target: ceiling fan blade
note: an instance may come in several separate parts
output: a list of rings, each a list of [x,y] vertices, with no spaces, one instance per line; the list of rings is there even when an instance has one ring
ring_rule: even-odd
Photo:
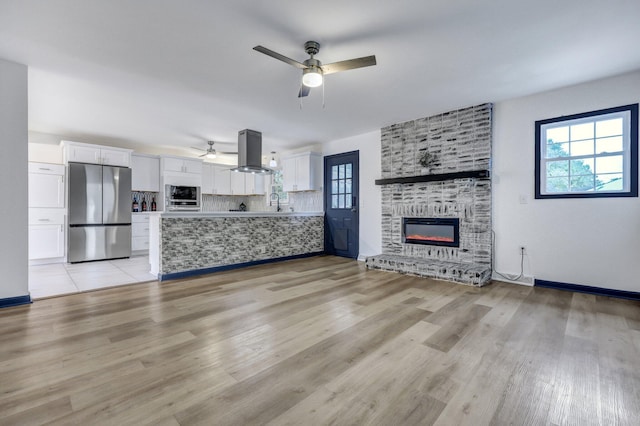
[[[301,97],[305,97],[309,95],[310,91],[311,88],[302,84],[298,95],[299,99]]]
[[[229,152],[217,151],[218,154],[231,155],[238,155],[238,152]]]
[[[259,52],[289,64],[297,68],[306,70],[307,66],[299,62],[289,58],[276,52],[264,47],[259,45],[254,47],[253,49]]]
[[[207,153],[199,155],[198,157],[204,157],[208,155],[209,154],[207,151]]]
[[[206,151],[206,149],[204,149],[196,147],[190,147],[190,148],[201,151]]]
[[[324,75],[330,74],[338,72],[343,71],[359,68],[376,65],[376,59],[375,55],[341,61],[322,65],[321,67]]]

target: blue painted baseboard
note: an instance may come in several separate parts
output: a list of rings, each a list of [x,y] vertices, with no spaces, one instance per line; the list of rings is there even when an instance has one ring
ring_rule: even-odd
[[[257,265],[278,262],[288,260],[311,257],[325,254],[325,252],[315,252],[313,253],[309,253],[276,258],[253,261],[236,264],[213,267],[192,270],[173,273],[160,274],[157,280],[162,281],[190,277],[207,274]]]
[[[548,288],[571,291],[618,298],[640,301],[640,293],[636,292],[626,291],[581,285],[534,279],[534,286]]]
[[[0,299],[0,308],[3,308],[17,306],[27,304],[31,304],[32,302],[30,295],[23,295],[25,296],[20,296],[8,298]]]

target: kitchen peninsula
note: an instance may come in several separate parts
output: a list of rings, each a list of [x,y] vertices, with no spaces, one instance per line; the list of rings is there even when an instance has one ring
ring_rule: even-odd
[[[152,273],[156,275],[160,281],[213,272],[221,270],[278,260],[321,254],[324,250],[324,214],[320,212],[303,212],[287,213],[265,212],[164,212],[150,215],[150,243],[149,258]]]

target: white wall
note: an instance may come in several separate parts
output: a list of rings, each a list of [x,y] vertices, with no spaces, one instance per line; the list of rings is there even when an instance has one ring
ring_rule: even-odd
[[[359,205],[359,261],[369,256],[381,253],[381,187],[374,184],[375,179],[381,179],[381,131],[372,132],[326,143],[322,147],[324,156],[359,150],[359,194],[360,198]]]
[[[27,66],[0,59],[0,147],[2,151],[0,158],[0,184],[2,188],[2,196],[0,200],[0,268],[2,275],[0,282],[0,299],[28,295],[28,232],[27,209],[28,205],[27,186],[27,130],[28,126],[27,97]]]
[[[519,246],[526,246],[525,275],[532,275],[537,279],[639,292],[640,284],[640,198],[621,198],[542,200],[534,200],[534,121],[640,102],[640,72],[633,73],[498,103],[494,107],[493,174],[493,221],[496,234],[495,269],[504,273],[518,273],[520,269]],[[519,203],[522,196],[526,199],[526,204]]]

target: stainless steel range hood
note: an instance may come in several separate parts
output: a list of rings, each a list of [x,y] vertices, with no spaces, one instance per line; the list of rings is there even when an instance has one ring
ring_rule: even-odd
[[[250,173],[258,173],[269,174],[274,172],[270,169],[263,167],[261,162],[262,158],[262,137],[261,132],[247,129],[238,132],[238,167],[231,169],[232,171]]]

